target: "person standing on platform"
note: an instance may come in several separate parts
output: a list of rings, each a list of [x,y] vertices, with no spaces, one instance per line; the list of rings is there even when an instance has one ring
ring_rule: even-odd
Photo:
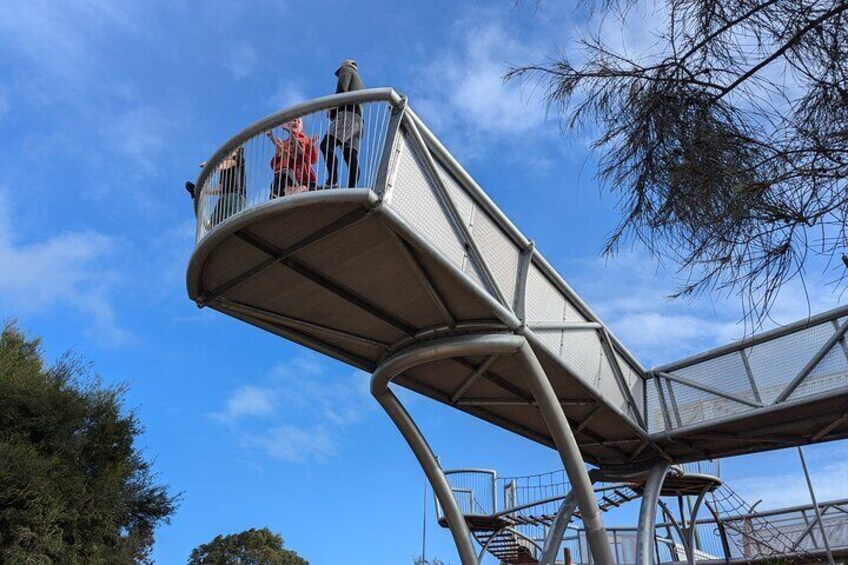
[[[328,114],[331,121],[327,133],[321,141],[320,147],[324,157],[327,170],[327,180],[322,188],[338,188],[338,166],[336,154],[336,149],[341,146],[342,156],[348,168],[348,177],[347,188],[355,187],[359,179],[359,150],[363,127],[361,105],[355,104],[331,109]],[[364,89],[363,83],[358,73],[357,63],[351,58],[342,62],[339,68],[335,72],[337,79],[336,93],[351,92]]]

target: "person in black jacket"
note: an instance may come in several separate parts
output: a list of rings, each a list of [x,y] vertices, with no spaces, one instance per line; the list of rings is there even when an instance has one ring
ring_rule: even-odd
[[[361,105],[350,105],[331,109],[329,115],[331,122],[327,132],[320,144],[320,148],[325,160],[327,171],[327,179],[323,188],[338,188],[338,169],[336,157],[336,149],[341,145],[342,155],[348,168],[348,188],[354,188],[359,179],[359,152],[361,137],[363,132],[362,113]],[[356,62],[352,59],[344,60],[336,71],[337,81],[336,94],[365,89],[359,74]]]
[[[247,200],[246,188],[244,146],[239,146],[218,164],[215,171],[209,176],[211,180],[203,192],[207,197],[215,194],[219,197],[208,221],[210,226],[214,226],[234,214],[240,211],[246,206]],[[185,187],[192,199],[197,211],[197,199],[200,195],[194,183],[187,181]],[[207,163],[205,161],[199,164],[202,169]],[[211,175],[217,175],[217,183],[214,182],[215,177]]]

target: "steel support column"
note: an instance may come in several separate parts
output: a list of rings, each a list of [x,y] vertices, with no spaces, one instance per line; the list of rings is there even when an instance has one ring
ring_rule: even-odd
[[[577,501],[572,489],[568,494],[563,501],[551,527],[550,528],[545,538],[542,556],[538,565],[554,565],[556,561],[561,543],[567,527],[576,509]]]
[[[670,466],[668,462],[661,460],[656,462],[649,472],[643,491],[643,496],[638,519],[637,530],[636,565],[654,565],[654,556],[653,549],[655,530],[657,506],[663,482]]]
[[[690,565],[695,565],[695,557],[697,530],[697,516],[700,508],[708,492],[708,488],[706,487],[698,495],[694,504],[690,509],[690,519],[686,529],[687,539],[687,560]]]
[[[588,542],[595,565],[610,565],[614,562],[606,530],[583,459],[562,407],[548,378],[529,344],[523,338],[518,357],[526,382],[538,405],[541,413],[559,453],[573,490],[585,529]]]
[[[397,398],[390,390],[386,390],[382,395],[376,396],[377,400],[390,417],[409,445],[419,462],[438,499],[447,520],[463,565],[477,565],[477,558],[472,544],[470,532],[445,476],[435,456],[418,428],[408,413]]]
[[[397,398],[388,387],[391,380],[408,369],[423,364],[450,358],[465,356],[516,354],[524,342],[524,337],[508,334],[491,335],[472,335],[433,341],[412,346],[385,359],[373,373],[371,381],[371,392],[392,420],[416,456],[443,510],[459,554],[462,565],[478,565],[478,559],[471,540],[471,534],[449,484],[435,456],[417,426]]]

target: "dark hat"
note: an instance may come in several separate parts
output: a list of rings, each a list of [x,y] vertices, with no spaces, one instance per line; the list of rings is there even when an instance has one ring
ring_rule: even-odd
[[[343,61],[335,72],[338,74],[340,70],[346,66],[351,66],[354,70],[358,70],[357,64],[355,60],[351,59],[347,59]]]

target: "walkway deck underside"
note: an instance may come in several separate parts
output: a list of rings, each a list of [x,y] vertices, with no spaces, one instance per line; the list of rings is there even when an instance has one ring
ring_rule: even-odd
[[[471,332],[510,332],[479,294],[445,265],[422,252],[391,215],[370,212],[374,196],[363,190],[346,190],[331,194],[311,193],[278,200],[228,220],[203,241],[192,263],[193,297],[229,315],[371,372],[381,358],[415,339]],[[553,443],[513,357],[485,358],[468,357],[439,361],[415,368],[394,379],[396,383],[547,445]],[[594,400],[590,392],[540,350],[538,355],[577,434],[578,442],[587,459],[597,463],[656,457],[656,453],[644,448],[644,434],[625,418]]]

